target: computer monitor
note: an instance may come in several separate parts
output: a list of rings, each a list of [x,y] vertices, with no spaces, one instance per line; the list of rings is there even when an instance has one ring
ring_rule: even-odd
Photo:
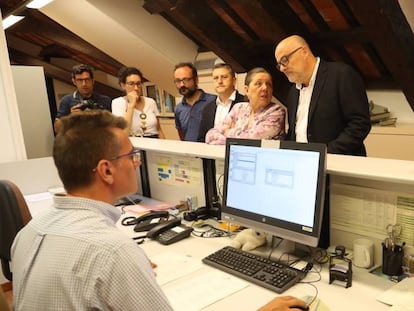
[[[325,144],[307,143],[299,143],[286,141],[240,139],[228,138],[226,144],[224,175],[223,200],[221,215],[223,220],[256,229],[278,237],[313,247],[317,246],[319,240],[323,213],[326,167],[326,148]]]

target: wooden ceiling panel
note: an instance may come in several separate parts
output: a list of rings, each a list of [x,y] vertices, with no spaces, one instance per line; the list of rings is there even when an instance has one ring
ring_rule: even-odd
[[[414,35],[397,1],[375,0],[367,0],[363,1],[355,0],[349,0],[348,3],[362,27],[366,29],[370,42],[377,52],[379,57],[386,67],[396,85],[400,86],[412,108],[414,111],[414,89],[412,86],[412,80],[414,76]]]
[[[345,45],[344,48],[347,52],[353,61],[353,63],[357,66],[358,70],[362,75],[372,79],[372,78],[377,79],[381,77],[381,75],[375,64],[371,59],[371,58],[366,51],[361,45],[357,44],[350,45]]]
[[[344,17],[335,4],[332,0],[312,0],[312,3],[316,9],[323,18],[325,22],[329,27],[332,30],[336,31],[349,29],[349,25]]]
[[[213,10],[232,30],[239,35],[241,39],[247,42],[251,42],[255,39],[258,39],[255,35],[251,33],[248,28],[240,18],[232,12],[232,10],[228,7],[224,1],[208,0],[208,4]]]
[[[297,0],[288,0],[288,4],[306,26],[308,28],[309,32],[314,33],[318,32],[320,30],[316,22],[311,17],[308,13],[304,6],[302,5],[301,1]]]
[[[256,35],[256,36],[262,40],[272,41],[276,38],[284,37],[286,34],[283,28],[278,24],[278,20],[274,18],[269,14],[269,10],[262,6],[262,3],[255,1],[248,1],[228,0],[227,3],[238,15],[251,29]]]

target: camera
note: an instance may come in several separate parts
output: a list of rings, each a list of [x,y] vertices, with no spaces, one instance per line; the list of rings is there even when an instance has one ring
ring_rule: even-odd
[[[82,111],[86,110],[101,109],[105,109],[105,106],[99,103],[94,102],[94,101],[90,99],[88,100],[82,100],[80,108]]]

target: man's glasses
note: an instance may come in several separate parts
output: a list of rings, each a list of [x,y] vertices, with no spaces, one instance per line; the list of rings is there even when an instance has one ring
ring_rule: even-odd
[[[112,158],[109,159],[109,161],[114,161],[119,159],[123,157],[130,157],[131,160],[135,163],[139,162],[141,159],[141,154],[139,149],[133,149],[132,151],[125,154],[121,154]],[[97,168],[96,166],[92,171],[92,172],[96,172]]]
[[[140,161],[141,157],[141,155],[140,150],[136,149],[133,149],[131,152],[124,154],[119,155],[113,158],[109,159],[111,161],[118,160],[119,158],[126,157],[130,157],[133,162],[137,162]]]
[[[186,84],[194,79],[192,78],[194,77],[189,77],[191,78],[175,79],[174,78],[174,82],[176,85],[180,85],[182,83]]]
[[[279,71],[282,65],[286,67],[289,63],[289,59],[291,56],[302,48],[304,47],[298,47],[298,48],[294,50],[286,55],[281,57],[280,61],[279,62],[278,61],[276,66]]]
[[[92,78],[82,78],[84,79],[80,78],[76,78],[75,81],[77,83],[81,83],[79,84],[86,83],[90,83],[92,82]]]
[[[134,86],[138,87],[141,87],[142,83],[141,81],[137,82],[132,82],[132,81],[130,82],[126,82],[126,86],[127,85],[131,87],[136,87]]]

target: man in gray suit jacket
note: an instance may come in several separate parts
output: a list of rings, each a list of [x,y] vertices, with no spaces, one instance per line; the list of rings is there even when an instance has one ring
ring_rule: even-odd
[[[289,81],[294,84],[288,94],[287,99],[284,103],[287,108],[289,129],[286,139],[301,142],[317,142],[326,144],[328,153],[362,156],[366,156],[366,150],[363,142],[371,128],[368,100],[362,79],[349,65],[338,63],[326,62],[314,56],[307,43],[302,37],[295,35],[282,40],[275,49],[275,56],[278,69],[285,74]]]

